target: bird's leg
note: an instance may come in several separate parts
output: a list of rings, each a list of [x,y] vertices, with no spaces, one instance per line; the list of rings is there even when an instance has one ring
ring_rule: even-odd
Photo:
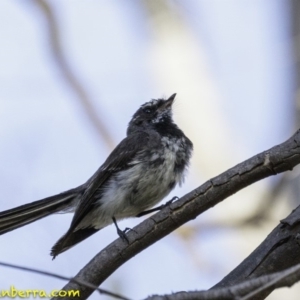
[[[126,241],[129,245],[129,241],[126,234],[127,230],[128,231],[132,229],[127,227],[123,230],[122,230],[119,228],[116,220],[114,216],[112,219],[117,230],[117,233],[121,239]]]
[[[136,217],[140,217],[153,212],[158,211],[168,206],[174,201],[180,199],[176,196],[174,197],[170,200],[168,201],[164,204],[152,209],[148,210],[142,212],[137,215],[136,216]]]

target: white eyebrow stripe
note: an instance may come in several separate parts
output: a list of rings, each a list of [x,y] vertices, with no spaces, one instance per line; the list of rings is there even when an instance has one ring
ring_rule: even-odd
[[[151,101],[147,102],[141,106],[141,107],[145,108],[143,107],[151,106],[155,106],[158,102],[158,100],[154,99]]]

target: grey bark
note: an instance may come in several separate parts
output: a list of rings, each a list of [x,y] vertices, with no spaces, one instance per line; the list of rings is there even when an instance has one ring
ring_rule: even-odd
[[[290,139],[283,143],[259,154],[239,164],[216,177],[206,182],[180,199],[156,214],[150,217],[134,228],[128,234],[129,244],[118,239],[109,245],[101,251],[74,277],[98,286],[123,264],[137,254],[162,238],[185,223],[195,218],[202,213],[243,188],[269,176],[290,170],[300,163],[300,131],[298,130]],[[93,290],[70,281],[63,289],[65,290],[76,289],[82,290],[80,299],[86,299],[93,291]]]

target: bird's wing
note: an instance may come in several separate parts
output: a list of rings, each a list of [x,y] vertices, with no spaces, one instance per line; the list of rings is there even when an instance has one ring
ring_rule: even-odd
[[[149,136],[146,132],[141,132],[143,133],[138,133],[133,136],[129,136],[122,140],[119,145],[115,148],[104,163],[88,181],[86,184],[86,189],[83,195],[79,205],[75,213],[70,226],[68,232],[72,232],[79,224],[83,219],[94,207],[94,205],[97,201],[94,196],[96,192],[99,192],[99,190],[115,173],[126,169],[138,162],[134,162],[134,157],[139,153],[144,151],[148,144]]]

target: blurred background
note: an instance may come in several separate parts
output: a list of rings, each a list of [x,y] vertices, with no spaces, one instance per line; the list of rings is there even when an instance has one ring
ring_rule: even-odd
[[[300,125],[299,85],[300,81],[299,50],[300,7],[298,1],[274,0],[188,0],[184,1],[150,0],[137,1],[49,0],[1,0],[0,5],[0,182],[1,192],[0,211],[46,197],[80,185],[88,179],[104,161],[110,152],[125,135],[128,122],[139,106],[150,99],[177,94],[174,112],[175,121],[194,144],[194,155],[184,187],[175,189],[164,202],[175,196],[181,196],[234,165],[289,138]],[[151,294],[186,290],[207,289],[218,282],[256,248],[271,230],[299,204],[299,167],[291,172],[259,182],[236,194],[149,248],[126,263],[101,286],[136,300]],[[115,228],[111,225],[52,261],[49,255],[51,247],[68,229],[72,214],[51,216],[0,237],[0,260],[73,277],[94,255],[117,238]],[[7,289],[12,285],[19,289],[42,289],[48,292],[62,287],[66,282],[16,270],[0,268],[0,289]],[[271,294],[268,299],[298,299],[300,289],[297,285],[290,289],[280,289]],[[120,223],[120,227],[134,227],[141,219],[129,219]],[[93,294],[89,299],[98,299],[99,295]]]

